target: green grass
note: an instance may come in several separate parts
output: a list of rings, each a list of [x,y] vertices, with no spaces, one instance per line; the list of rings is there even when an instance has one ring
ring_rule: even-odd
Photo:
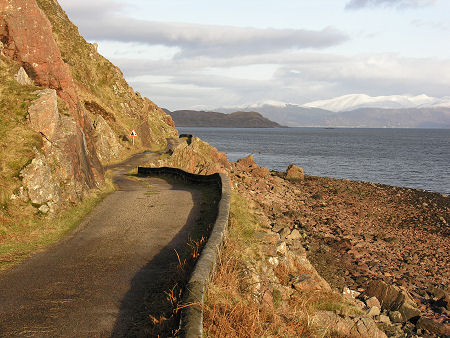
[[[76,205],[68,206],[62,211],[57,214],[53,219],[29,212],[30,206],[29,203],[21,207],[28,210],[28,212],[24,212],[15,223],[11,222],[5,226],[0,226],[0,270],[5,270],[19,263],[25,258],[38,251],[45,249],[50,245],[58,241],[76,228],[87,215],[109,194],[114,191],[114,187],[110,178],[108,178],[106,183],[101,190],[94,191],[80,203]]]

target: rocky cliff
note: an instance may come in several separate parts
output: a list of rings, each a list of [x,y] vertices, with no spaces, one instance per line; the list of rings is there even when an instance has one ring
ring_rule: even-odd
[[[10,215],[15,203],[30,203],[44,213],[58,209],[65,201],[78,202],[93,188],[99,187],[104,181],[103,165],[145,149],[165,147],[166,138],[177,135],[172,119],[151,101],[137,93],[126,83],[120,70],[97,52],[96,46],[85,41],[55,0],[0,0],[0,76],[2,85],[0,99],[0,178],[2,182],[0,196],[3,207],[0,217]],[[133,146],[128,135],[133,128],[138,135]]]

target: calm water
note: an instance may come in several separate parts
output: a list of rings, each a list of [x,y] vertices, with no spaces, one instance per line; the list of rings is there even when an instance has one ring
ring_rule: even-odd
[[[450,130],[424,129],[358,129],[292,128],[284,129],[216,128],[178,127],[180,133],[190,133],[198,136],[228,155],[229,160],[234,161],[252,153],[257,163],[270,169],[284,171],[291,162],[303,168],[306,174],[380,183],[421,189],[450,194]]]

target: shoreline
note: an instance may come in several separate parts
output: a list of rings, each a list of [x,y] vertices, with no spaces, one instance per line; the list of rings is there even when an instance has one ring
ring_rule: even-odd
[[[239,174],[233,179],[239,182],[236,186],[239,192],[255,202],[263,215],[268,229],[292,246],[301,244],[306,252],[306,257],[332,288],[342,292],[347,288],[361,294],[366,292],[371,281],[380,281],[407,291],[417,305],[422,316],[445,328],[449,325],[449,309],[442,305],[442,295],[448,295],[450,248],[450,198],[444,194],[405,187],[400,187],[374,183],[305,175],[302,179],[287,181],[284,172],[274,171],[264,178],[253,174],[255,169],[246,175]],[[402,332],[415,333],[417,320],[403,322]],[[298,240],[289,242],[289,235],[296,232]],[[388,326],[386,333],[393,328]]]

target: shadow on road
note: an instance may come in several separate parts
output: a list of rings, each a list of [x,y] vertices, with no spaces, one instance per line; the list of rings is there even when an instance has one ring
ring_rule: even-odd
[[[196,261],[192,252],[196,252],[201,241],[201,234],[208,233],[214,222],[217,214],[217,206],[218,196],[217,189],[203,185],[195,185],[195,190],[200,188],[202,195],[194,199],[194,206],[189,215],[186,223],[172,240],[146,265],[136,274],[132,280],[129,290],[121,302],[120,311],[112,332],[112,337],[146,337],[159,336],[164,337],[175,336],[179,323],[179,318],[176,311],[177,303],[181,301],[182,292]],[[173,179],[164,179],[174,185],[171,190],[186,190],[186,184]]]

